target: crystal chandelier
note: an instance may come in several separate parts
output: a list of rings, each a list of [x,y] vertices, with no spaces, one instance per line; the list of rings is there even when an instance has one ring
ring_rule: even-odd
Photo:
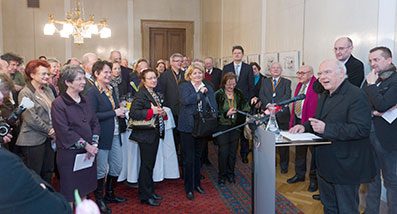
[[[83,16],[81,16],[82,11],[80,9],[80,1],[76,0],[76,8],[74,12],[66,14],[66,20],[58,20],[54,19],[54,15],[49,13],[49,19],[48,23],[44,27],[44,35],[54,35],[55,32],[59,32],[61,37],[65,38],[69,38],[70,35],[72,35],[74,39],[74,43],[79,44],[84,43],[84,38],[91,38],[91,34],[100,34],[100,38],[107,38],[111,37],[111,31],[106,22],[107,20],[104,18],[101,22],[97,23],[94,22],[94,15],[89,15],[90,19],[86,21]],[[63,25],[63,27],[60,31],[56,28],[55,24]]]

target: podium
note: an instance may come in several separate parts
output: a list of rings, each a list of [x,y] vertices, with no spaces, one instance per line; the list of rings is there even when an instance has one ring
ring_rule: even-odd
[[[332,144],[328,142],[308,141],[302,142],[287,141],[285,140],[280,143],[275,144],[275,135],[272,133],[264,130],[262,125],[256,129],[255,136],[256,134],[255,142],[253,145],[253,172],[253,194],[252,198],[254,203],[253,204],[253,213],[257,214],[270,213],[275,213],[275,165],[276,147],[285,146],[313,145]]]

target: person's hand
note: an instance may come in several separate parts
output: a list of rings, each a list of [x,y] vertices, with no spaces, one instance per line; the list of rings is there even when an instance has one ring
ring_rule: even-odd
[[[85,148],[87,152],[85,157],[84,160],[89,159],[92,157],[93,157],[98,153],[98,149],[97,147],[90,144],[87,144]]]
[[[235,108],[230,108],[227,113],[226,116],[230,116],[236,113],[237,111],[237,109]]]
[[[12,135],[11,134],[7,134],[7,135],[3,137],[3,143],[7,143],[11,141],[12,137]]]
[[[125,117],[125,110],[123,108],[119,108],[114,110],[116,114],[116,116],[123,118]]]
[[[322,134],[324,133],[325,127],[325,123],[323,121],[313,118],[309,118],[310,123],[315,133],[316,132]]]
[[[303,133],[305,131],[305,127],[302,125],[298,125],[300,124],[293,126],[290,130],[289,128],[289,133],[294,134],[299,133]]]
[[[258,109],[260,108],[262,104],[260,100],[259,103],[258,101],[255,105],[255,108]]]
[[[48,136],[53,137],[55,136],[55,132],[54,128],[51,128],[49,132],[48,131]]]
[[[381,113],[376,110],[375,110],[371,113],[375,116],[382,117],[385,112]],[[387,112],[393,111],[393,110],[397,108],[397,103],[396,105],[386,111]]]
[[[370,85],[375,84],[378,78],[378,73],[374,70],[373,70],[366,76],[366,80],[369,86]]]
[[[124,99],[123,101],[120,102],[120,107],[121,107],[125,108],[127,103]]]
[[[165,117],[167,115],[164,109],[160,107],[159,109],[158,107],[158,114],[163,117]]]
[[[250,102],[251,105],[256,104],[258,100],[258,97],[253,97]]]
[[[205,93],[209,90],[205,87],[201,87],[200,90],[202,93]]]
[[[159,108],[158,107],[153,105],[153,103],[151,103],[151,109],[153,110],[153,114],[159,114]]]

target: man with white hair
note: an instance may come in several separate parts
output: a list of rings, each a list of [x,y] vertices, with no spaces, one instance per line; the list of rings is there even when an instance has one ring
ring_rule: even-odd
[[[370,146],[369,138],[369,134],[371,127],[371,111],[369,102],[363,91],[356,87],[346,80],[346,69],[343,63],[335,59],[323,61],[320,66],[318,75],[321,83],[325,90],[320,96],[315,116],[302,125],[296,125],[290,129],[290,133],[296,133],[309,132],[314,133],[333,143],[322,145],[315,148],[315,158],[317,167],[318,183],[321,196],[321,201],[324,206],[324,213],[358,213],[359,196],[358,192],[360,184],[370,182],[376,175],[373,156]]]

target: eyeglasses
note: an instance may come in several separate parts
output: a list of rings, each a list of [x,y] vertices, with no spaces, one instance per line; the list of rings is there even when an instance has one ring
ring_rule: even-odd
[[[310,72],[298,72],[300,71],[296,72],[297,77],[298,76],[300,75],[304,75]]]

